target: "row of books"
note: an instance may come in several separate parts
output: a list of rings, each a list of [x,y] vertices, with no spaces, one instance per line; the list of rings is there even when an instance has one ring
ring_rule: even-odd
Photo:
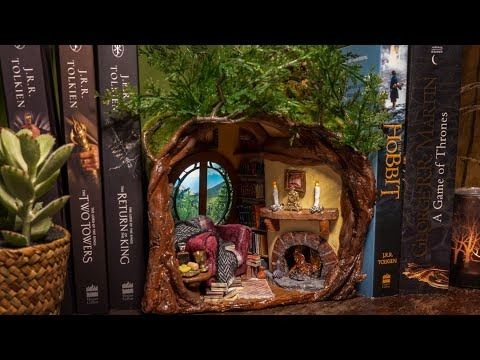
[[[239,194],[241,197],[245,197],[255,199],[264,199],[264,183],[244,182],[240,184],[239,189]]]
[[[145,228],[143,180],[140,134],[140,123],[138,118],[114,118],[112,114],[122,97],[129,97],[129,88],[138,89],[137,48],[132,45],[68,45],[56,46],[24,45],[5,45],[0,47],[0,59],[9,127],[16,131],[26,127],[42,133],[50,133],[56,137],[58,144],[72,143],[76,145],[62,178],[52,192],[45,196],[52,198],[64,194],[70,194],[69,206],[54,221],[71,230],[73,275],[66,287],[64,312],[75,312],[87,314],[106,313],[112,308],[117,309],[139,308],[144,286],[145,266]],[[109,102],[100,101],[97,93],[103,94],[108,90],[113,90]]]
[[[263,176],[264,174],[264,165],[263,161],[255,160],[244,159],[240,164],[238,169],[239,175],[258,176]]]
[[[382,88],[388,95],[385,105],[392,118],[382,126],[387,137],[385,147],[370,156],[376,179],[377,198],[373,220],[370,225],[365,246],[363,272],[367,274],[366,280],[360,284],[359,291],[369,297],[392,295],[398,293],[422,293],[448,289],[448,276],[450,264],[451,232],[455,186],[455,170],[457,146],[457,135],[460,99],[462,46],[446,45],[354,45],[345,47],[343,51],[356,54],[352,61],[360,65],[366,75],[372,68],[382,79]]]
[[[209,289],[208,287],[204,296],[204,300],[207,302],[233,301],[237,299],[239,292],[243,287],[240,277],[236,277],[230,286],[226,283],[220,282],[212,282]]]
[[[247,266],[247,270],[246,275],[247,279],[254,278],[258,276],[259,269],[261,265],[262,267],[262,261],[261,257],[258,252],[256,253],[249,253],[247,256],[247,263],[246,261]]]
[[[252,239],[249,248],[249,252],[257,254],[262,254],[262,251],[264,251],[264,245],[266,242],[266,234],[255,231],[253,231],[252,234]]]

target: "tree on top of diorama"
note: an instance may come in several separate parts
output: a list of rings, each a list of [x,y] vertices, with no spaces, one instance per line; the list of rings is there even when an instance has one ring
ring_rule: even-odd
[[[336,46],[324,45],[266,46],[261,45],[223,46],[166,46],[154,45],[141,47],[140,52],[150,64],[163,72],[167,82],[166,87],[154,82],[147,84],[144,94],[120,98],[115,111],[133,113],[152,118],[144,125],[146,129],[161,118],[162,125],[152,138],[150,145],[154,152],[160,149],[180,124],[192,118],[227,118],[231,120],[239,120],[263,114],[268,114],[287,117],[299,124],[320,124],[335,133],[340,143],[346,144],[365,154],[378,149],[385,142],[381,125],[389,116],[384,109],[385,94],[380,91],[380,78],[372,72],[362,77],[360,67],[349,62],[354,54],[343,54]],[[106,93],[107,100],[113,95]],[[292,129],[292,140],[296,130]]]
[[[38,199],[48,192],[55,184],[60,173],[60,169],[70,156],[73,146],[72,144],[64,145],[53,151],[55,140],[51,135],[45,134],[34,137],[30,130],[24,129],[16,133],[6,128],[0,128],[0,203],[6,210],[7,215],[3,218],[0,231],[6,245],[13,247],[23,247],[30,246],[34,242],[49,241],[46,236],[52,225],[52,216],[60,210],[68,200],[69,196],[64,196],[52,201],[44,206]]]

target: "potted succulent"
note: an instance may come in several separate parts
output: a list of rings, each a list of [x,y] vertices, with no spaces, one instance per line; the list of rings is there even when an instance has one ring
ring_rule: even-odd
[[[58,314],[63,297],[69,252],[70,236],[68,231],[52,222],[52,216],[62,208],[68,200],[69,196],[64,196],[45,204],[38,200],[50,190],[55,184],[61,168],[70,156],[73,144],[64,145],[54,150],[55,138],[48,134],[37,135],[28,129],[23,129],[16,133],[7,128],[0,128],[0,202],[4,215],[0,222],[0,314]]]

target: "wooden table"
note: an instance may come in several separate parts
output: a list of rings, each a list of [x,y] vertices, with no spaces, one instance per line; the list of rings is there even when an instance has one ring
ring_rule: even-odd
[[[210,270],[206,272],[200,273],[199,274],[192,277],[182,277],[185,284],[192,284],[205,281],[209,279],[211,276]]]
[[[207,281],[212,276],[209,270],[208,272],[200,273],[192,277],[182,277],[185,284],[188,287],[192,290],[198,290],[202,282]]]
[[[339,212],[337,208],[325,208],[322,212],[311,213],[309,209],[302,209],[299,211],[287,211],[285,210],[273,211],[269,208],[265,207],[260,209],[260,216],[264,218],[264,222],[268,231],[279,231],[280,226],[279,224],[279,220],[288,220],[319,221],[319,233],[323,238],[327,239],[330,231],[329,223],[332,221],[337,220],[339,216]]]

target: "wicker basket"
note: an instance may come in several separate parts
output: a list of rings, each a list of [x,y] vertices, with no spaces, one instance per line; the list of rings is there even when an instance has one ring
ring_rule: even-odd
[[[0,248],[0,315],[9,314],[31,314],[42,315],[59,313],[64,294],[64,288],[67,271],[67,265],[69,253],[70,233],[61,227],[54,226],[64,233],[63,237],[52,242],[18,249]]]

